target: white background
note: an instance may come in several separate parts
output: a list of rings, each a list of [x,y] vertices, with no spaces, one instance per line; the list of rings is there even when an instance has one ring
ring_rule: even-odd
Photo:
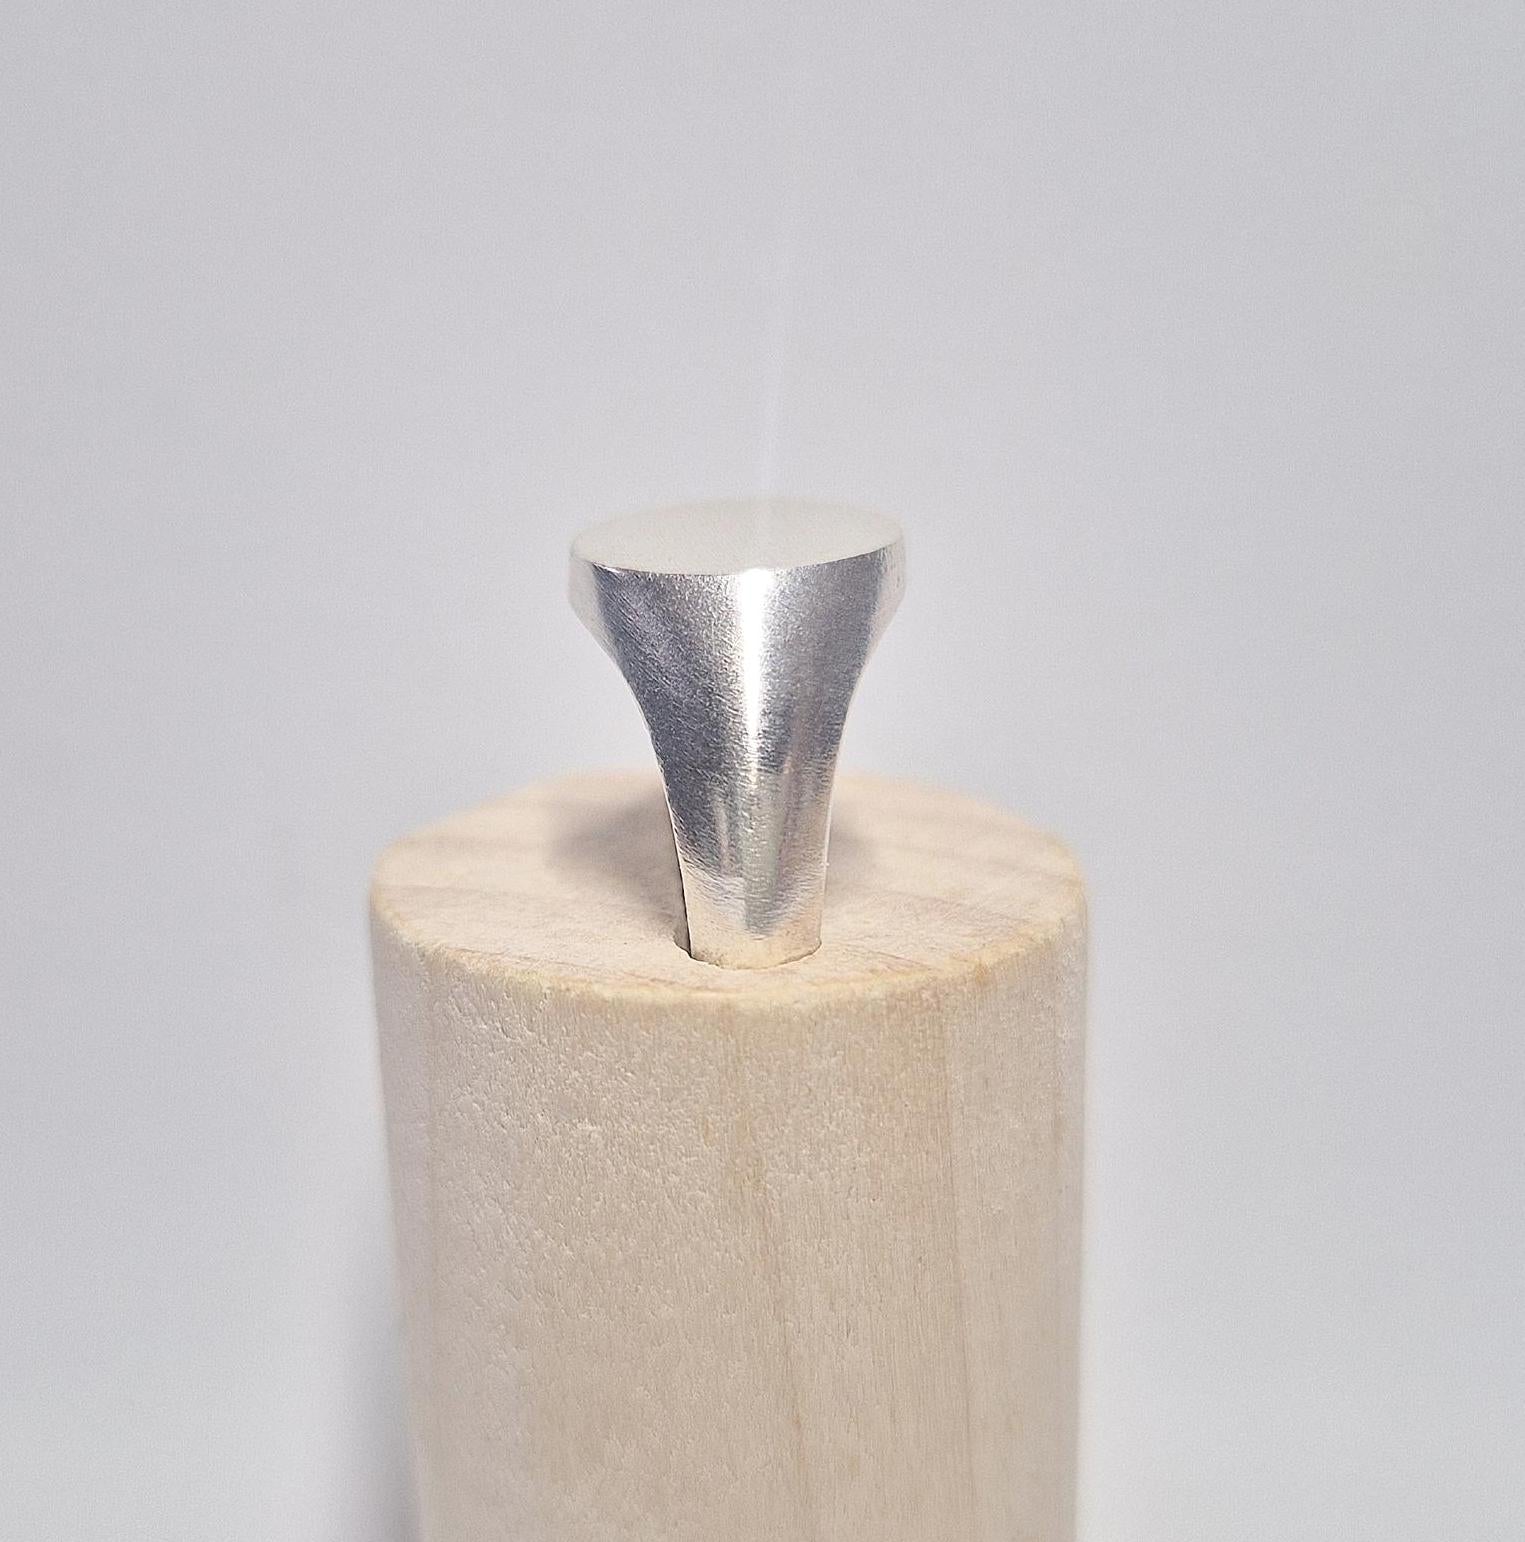
[[[1096,911],[1082,1518],[1086,1542],[1516,1542],[1525,1532],[1525,813],[1521,795],[1525,661],[1525,9],[1501,3],[674,4],[11,3],[0,23],[0,499],[0,1533],[11,1542],[396,1542],[408,1534],[400,1379],[362,909],[373,854],[412,825],[544,774],[647,757],[633,704],[563,602],[565,542],[581,523],[649,503],[770,488],[882,506],[908,525],[911,585],[849,726],[849,762],[963,787],[1065,832],[1087,865]]]

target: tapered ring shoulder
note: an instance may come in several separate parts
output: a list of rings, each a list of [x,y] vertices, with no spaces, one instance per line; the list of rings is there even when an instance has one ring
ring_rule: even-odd
[[[883,516],[845,507],[783,500],[751,500],[673,508],[611,521],[582,533],[572,544],[570,591],[574,608],[626,679],[646,721],[665,789],[680,875],[687,946],[702,961],[735,968],[771,967],[805,956],[819,945],[834,775],[846,713],[867,659],[898,604],[904,585],[904,546],[897,523]]]

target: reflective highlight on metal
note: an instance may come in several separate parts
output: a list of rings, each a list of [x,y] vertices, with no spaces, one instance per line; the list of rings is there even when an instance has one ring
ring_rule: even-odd
[[[805,956],[819,947],[832,787],[845,716],[864,664],[897,605],[904,587],[904,551],[898,524],[881,516],[834,506],[778,499],[686,506],[618,519],[586,531],[572,544],[571,600],[579,615],[621,670],[642,709],[664,781],[680,867],[690,952],[699,960],[734,968],[768,967]]]

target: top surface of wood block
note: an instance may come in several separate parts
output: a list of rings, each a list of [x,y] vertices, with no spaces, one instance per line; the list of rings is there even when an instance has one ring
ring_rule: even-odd
[[[654,774],[598,773],[538,784],[430,826],[391,845],[378,862],[371,898],[377,923],[424,952],[447,952],[496,977],[518,974],[535,983],[644,994],[669,992],[812,998],[824,990],[917,985],[990,967],[1038,944],[1084,913],[1083,889],[1075,862],[1061,842],[1008,814],[959,795],[907,783],[857,776],[840,776],[835,797],[822,947],[806,959],[764,970],[728,970],[695,961],[676,940],[682,908],[676,858],[659,781]]]

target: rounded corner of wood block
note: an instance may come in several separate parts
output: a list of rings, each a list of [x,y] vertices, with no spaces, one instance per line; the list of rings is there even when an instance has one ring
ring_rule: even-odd
[[[768,969],[728,970],[694,960],[681,945],[681,886],[661,786],[655,776],[616,772],[573,775],[535,784],[420,830],[388,846],[376,863],[368,897],[373,932],[426,956],[450,956],[462,970],[504,981],[641,998],[701,994],[769,1004],[842,991],[891,994],[928,988],[955,976],[969,983],[1043,953],[1062,936],[1085,937],[1087,899],[1079,867],[1065,843],[1009,814],[957,793],[875,776],[843,775],[834,804],[822,947],[807,957]]]

